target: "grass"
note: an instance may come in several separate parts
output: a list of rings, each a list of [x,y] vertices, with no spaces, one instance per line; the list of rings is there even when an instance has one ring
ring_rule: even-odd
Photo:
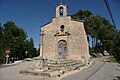
[[[103,57],[101,55],[97,54],[96,55],[95,53],[91,55],[91,58],[98,58]]]
[[[111,57],[106,60],[109,60],[109,62],[117,62],[117,60],[113,57]]]
[[[97,54],[96,53],[96,58],[98,58],[103,57],[101,55]]]

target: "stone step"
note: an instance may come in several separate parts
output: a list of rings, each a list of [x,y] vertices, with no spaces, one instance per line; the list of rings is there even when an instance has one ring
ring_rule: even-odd
[[[82,62],[79,60],[65,59],[61,59],[57,60],[56,59],[52,60],[49,60],[47,64],[49,65],[47,65],[49,70],[57,71],[64,70],[72,70],[77,68],[81,66],[83,66]]]
[[[48,64],[64,64],[71,63],[80,62],[82,61],[70,60],[50,60],[49,59]]]

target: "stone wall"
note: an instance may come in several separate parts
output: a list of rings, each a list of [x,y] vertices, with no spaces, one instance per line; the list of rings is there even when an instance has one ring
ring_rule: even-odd
[[[84,27],[84,23],[81,21],[75,21],[71,20],[71,17],[67,16],[69,17],[61,17],[53,18],[52,22],[42,27],[41,30],[44,31],[45,35],[43,37],[43,56],[48,59],[52,59],[57,58],[58,52],[58,42],[61,40],[65,40],[67,43],[67,58],[70,59],[76,59],[83,60],[87,59],[85,60],[89,59],[90,55],[89,57],[89,49],[88,44],[87,37]],[[64,25],[65,26],[64,31],[64,32],[68,32],[71,34],[66,36],[65,35],[63,36],[55,36],[56,32],[57,33],[61,34],[60,27],[62,25]]]

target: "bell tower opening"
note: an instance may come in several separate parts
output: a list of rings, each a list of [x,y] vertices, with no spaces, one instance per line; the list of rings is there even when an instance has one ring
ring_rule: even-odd
[[[67,5],[63,5],[62,3],[56,7],[56,17],[66,17],[67,15]]]
[[[60,17],[63,17],[63,11],[64,11],[63,7],[60,7],[59,10]]]

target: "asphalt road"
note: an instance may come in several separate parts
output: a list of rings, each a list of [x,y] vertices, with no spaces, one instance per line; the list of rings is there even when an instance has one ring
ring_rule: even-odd
[[[64,80],[113,80],[115,76],[120,76],[120,66],[118,66],[118,63],[104,62],[104,60],[103,62],[104,58],[98,58],[100,59],[95,59],[92,61],[92,65],[89,67],[83,70],[71,75],[67,76],[61,79]]]
[[[118,63],[114,63],[104,62],[103,61],[104,58],[97,58],[92,60],[92,64],[87,68],[80,71],[78,71],[71,75],[65,76],[67,77],[57,78],[52,78],[39,76],[27,75],[19,74],[19,71],[27,68],[33,65],[33,62],[24,62],[11,66],[7,65],[9,66],[6,65],[4,68],[4,66],[0,67],[0,80],[113,80],[114,77],[119,75],[120,77],[120,66],[118,66]]]
[[[14,66],[15,64],[14,65],[10,64],[12,65],[7,64],[9,65],[6,64],[4,65],[0,65],[0,70],[2,68],[11,67],[9,66]]]

